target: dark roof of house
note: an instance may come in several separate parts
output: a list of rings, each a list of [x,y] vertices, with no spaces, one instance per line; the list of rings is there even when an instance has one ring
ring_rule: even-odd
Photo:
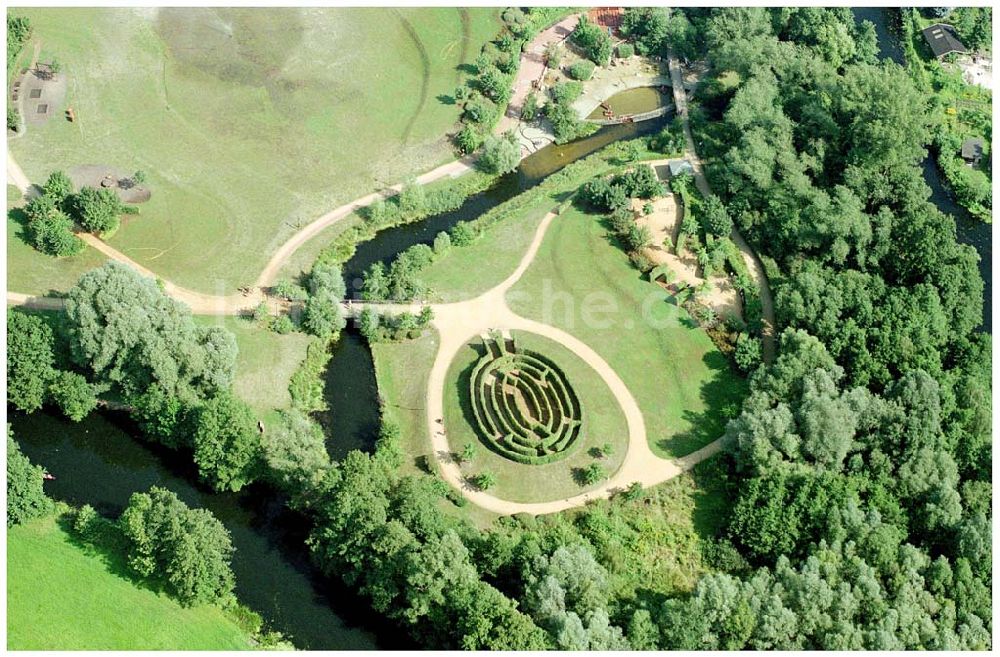
[[[924,37],[936,58],[954,52],[966,53],[969,51],[960,40],[954,28],[947,24],[940,23],[929,26],[922,31]]]
[[[974,159],[982,155],[983,149],[983,140],[979,138],[969,138],[963,142],[961,150],[961,156],[965,159]]]

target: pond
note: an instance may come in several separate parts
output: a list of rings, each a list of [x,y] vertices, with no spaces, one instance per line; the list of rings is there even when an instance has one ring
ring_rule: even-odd
[[[665,92],[656,87],[639,87],[621,92],[610,97],[606,102],[616,116],[633,115],[652,111],[662,107],[671,106],[673,101],[671,92]],[[586,119],[597,120],[604,118],[602,106],[598,106]]]

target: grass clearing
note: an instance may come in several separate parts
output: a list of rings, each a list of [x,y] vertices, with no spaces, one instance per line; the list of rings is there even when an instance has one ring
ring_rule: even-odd
[[[307,347],[312,338],[306,334],[297,332],[281,335],[259,326],[245,318],[231,317],[193,316],[197,324],[206,326],[215,325],[223,327],[235,336],[239,350],[236,365],[234,388],[236,395],[248,403],[255,411],[265,414],[273,409],[286,409],[291,407],[289,384],[292,376],[305,356]]]
[[[14,650],[236,650],[251,648],[249,636],[220,609],[212,606],[185,608],[171,598],[134,584],[125,575],[125,565],[120,559],[80,545],[62,527],[57,517],[48,517],[8,529],[7,536],[8,577],[7,582],[7,648]]]
[[[425,461],[433,470],[436,466],[427,429],[426,396],[428,376],[438,348],[439,340],[436,330],[429,329],[418,339],[396,342],[383,342],[371,344],[371,349],[380,396],[385,400],[384,411],[386,417],[400,424],[403,450],[407,457],[404,467],[411,473],[422,472]]]
[[[14,292],[35,295],[52,295],[64,293],[74,286],[83,274],[104,264],[106,257],[94,249],[87,247],[78,256],[64,257],[56,257],[38,252],[25,239],[26,226],[20,219],[10,216],[16,212],[7,214],[7,289]]]
[[[636,399],[644,415],[650,446],[657,454],[668,458],[686,455],[721,436],[728,415],[737,411],[746,391],[746,381],[733,372],[724,356],[716,349],[708,337],[672,299],[665,290],[644,280],[622,251],[609,240],[598,218],[572,207],[551,224],[535,260],[507,296],[511,308],[523,316],[557,326],[586,342],[614,368]]]
[[[427,429],[426,400],[426,389],[427,379],[435,357],[439,342],[437,331],[430,328],[420,338],[396,343],[385,342],[372,344],[371,348],[377,379],[379,394],[384,401],[384,412],[387,418],[398,423],[401,429],[402,449],[406,456],[402,468],[402,474],[438,473],[437,461],[433,454]],[[448,501],[442,500],[440,506],[445,512],[463,517],[482,529],[489,528],[499,515],[468,503],[460,508]]]
[[[13,153],[31,180],[42,180],[52,169],[103,163],[126,171],[145,170],[153,195],[110,241],[113,246],[165,278],[192,289],[229,292],[254,280],[273,251],[297,229],[328,210],[370,191],[425,171],[454,157],[444,135],[454,127],[459,113],[450,96],[464,74],[458,67],[473,60],[499,27],[496,8],[439,8],[412,9],[250,8],[32,8],[23,10],[48,53],[60,60],[69,79],[67,103],[77,112],[74,124],[57,117],[10,144]],[[26,276],[40,256],[19,258],[9,281],[13,290],[32,282]]]
[[[511,331],[519,349],[530,350],[542,354],[562,369],[580,401],[583,419],[580,435],[562,458],[547,464],[521,464],[494,452],[480,436],[475,428],[469,392],[471,370],[482,355],[482,344],[478,339],[459,351],[449,368],[444,400],[444,423],[450,448],[457,455],[468,442],[475,446],[475,456],[462,466],[463,473],[472,476],[487,471],[494,473],[497,483],[489,492],[503,499],[518,502],[550,501],[578,494],[596,486],[584,486],[575,481],[574,471],[598,461],[608,476],[619,468],[627,450],[628,431],[625,417],[611,391],[596,372],[569,350],[548,338],[520,331]],[[588,451],[607,443],[613,445],[613,453],[608,457],[595,459]]]
[[[428,286],[435,301],[454,302],[476,297],[499,284],[514,271],[525,253],[543,217],[557,206],[556,202],[548,196],[541,196],[520,213],[494,226],[476,241],[465,247],[454,246],[441,257],[420,272],[420,278]]]

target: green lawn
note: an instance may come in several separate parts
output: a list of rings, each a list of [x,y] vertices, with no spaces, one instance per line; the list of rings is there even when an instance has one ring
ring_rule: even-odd
[[[481,354],[478,340],[460,351],[450,366],[445,396],[444,422],[451,450],[458,454],[468,442],[476,446],[476,455],[470,462],[463,464],[462,470],[471,476],[488,470],[496,476],[497,485],[489,491],[502,499],[520,502],[548,501],[578,494],[597,486],[584,486],[574,481],[574,470],[585,467],[596,461],[602,464],[609,475],[618,470],[627,450],[628,432],[625,417],[611,391],[595,371],[569,350],[555,342],[535,334],[515,331],[513,335],[519,349],[527,349],[544,355],[560,367],[579,398],[583,415],[581,434],[563,457],[555,462],[539,465],[528,465],[519,463],[493,452],[481,438],[475,428],[469,395],[469,375]],[[611,457],[596,459],[588,453],[591,448],[599,447],[610,442],[614,448]]]
[[[695,326],[685,311],[675,305],[663,289],[644,280],[622,251],[609,240],[599,218],[574,209],[568,210],[551,224],[536,259],[507,296],[512,309],[522,315],[560,327],[587,343],[615,369],[642,408],[651,447],[656,453],[668,457],[683,456],[719,437],[725,428],[724,412],[735,412],[746,391],[745,381],[733,373],[727,361],[702,330]]]
[[[518,345],[546,355],[561,367],[580,398],[584,417],[583,432],[566,457],[553,463],[542,465],[520,464],[494,453],[481,440],[472,425],[467,391],[469,370],[480,355],[472,346],[461,350],[449,369],[449,385],[445,392],[445,425],[452,450],[458,452],[469,442],[477,446],[477,456],[462,468],[471,475],[490,469],[496,476],[499,483],[490,493],[514,501],[545,501],[573,495],[588,490],[573,481],[573,469],[586,466],[596,460],[588,454],[588,449],[610,442],[614,447],[613,455],[600,461],[609,473],[616,471],[625,455],[627,440],[627,426],[624,416],[607,386],[589,366],[567,349],[543,337],[528,333],[514,332]],[[426,381],[436,353],[438,340],[436,332],[428,331],[420,339],[395,343],[380,343],[373,345],[372,350],[380,394],[385,400],[387,415],[401,425],[404,451],[409,457],[405,467],[413,472],[425,461],[436,468],[426,425]]]
[[[122,575],[124,563],[79,545],[60,526],[54,516],[7,529],[7,648],[15,650],[236,650],[250,648],[249,636],[220,609],[212,606],[185,608],[171,598],[136,585]]]
[[[392,343],[376,343],[371,346],[379,393],[385,401],[386,416],[400,424],[403,450],[407,457],[405,467],[409,473],[416,472],[419,464],[425,461],[434,467],[434,459],[427,430],[426,395],[427,379],[435,357],[439,342],[437,331],[430,328],[418,339]]]
[[[77,256],[59,258],[40,253],[24,241],[23,234],[26,229],[15,209],[13,216],[9,211],[7,221],[7,289],[14,292],[30,294],[45,294],[65,292],[75,285],[81,275],[92,269],[99,267],[106,261],[105,256],[94,249],[87,247]]]
[[[290,407],[291,399],[288,389],[290,379],[305,357],[307,347],[312,338],[306,334],[297,332],[281,335],[259,326],[248,319],[231,317],[194,316],[194,321],[201,325],[220,325],[235,335],[239,351],[237,359],[234,392],[258,412],[264,414],[273,409],[284,409]]]
[[[379,393],[385,402],[384,411],[387,417],[398,422],[401,428],[402,446],[406,459],[402,467],[405,474],[415,474],[419,472],[437,472],[437,462],[431,450],[426,420],[426,383],[439,343],[437,331],[429,329],[418,339],[395,343],[377,343],[371,346]],[[459,508],[449,501],[442,500],[440,506],[443,511],[463,517],[482,529],[488,529],[499,515],[471,504]]]
[[[557,207],[558,203],[547,195],[537,199],[521,212],[500,222],[485,233],[480,239],[465,247],[454,247],[420,272],[420,278],[431,291],[431,296],[435,301],[450,302],[473,298],[494,287],[504,280],[514,271],[524,255],[543,217]]]
[[[454,157],[444,136],[454,128],[459,110],[449,97],[464,74],[458,67],[475,59],[482,44],[497,33],[499,22],[495,8],[440,8],[413,9],[317,8],[243,9],[25,8],[46,54],[59,58],[69,79],[68,98],[79,120],[71,124],[58,117],[11,143],[13,153],[31,180],[40,180],[53,169],[90,163],[146,172],[154,196],[110,241],[117,248],[164,277],[191,288],[208,291],[230,290],[254,280],[271,254],[294,230],[332,208],[375,189],[427,170]],[[38,293],[40,280],[30,274],[42,257],[30,251],[14,251],[8,288]]]

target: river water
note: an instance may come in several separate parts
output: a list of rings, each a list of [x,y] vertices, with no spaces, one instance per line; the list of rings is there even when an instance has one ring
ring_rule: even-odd
[[[311,527],[308,519],[289,510],[282,495],[258,483],[238,493],[215,493],[199,484],[190,456],[142,441],[138,430],[123,413],[95,412],[77,424],[47,410],[33,414],[9,413],[9,421],[25,454],[57,477],[44,485],[49,496],[77,505],[90,504],[107,516],[117,516],[127,504],[130,495],[156,485],[172,490],[188,505],[210,509],[229,530],[236,549],[233,560],[238,600],[262,615],[268,625],[289,637],[298,648],[320,650],[415,649],[406,635],[373,612],[367,602],[336,581],[324,577],[311,565],[304,541]],[[616,140],[647,134],[664,125],[661,119],[605,128],[588,138],[570,144],[549,146],[526,158],[518,170],[501,178],[492,188],[472,197],[457,210],[413,224],[383,231],[360,247],[344,269],[358,277],[371,263],[391,260],[398,252],[414,244],[431,242],[436,234],[464,220],[470,220],[532,186],[550,174]],[[377,433],[380,404],[370,350],[354,328],[347,329],[334,349],[325,374],[324,397],[329,410],[315,415],[326,433],[328,451],[333,459],[341,459],[352,449],[372,450]]]

